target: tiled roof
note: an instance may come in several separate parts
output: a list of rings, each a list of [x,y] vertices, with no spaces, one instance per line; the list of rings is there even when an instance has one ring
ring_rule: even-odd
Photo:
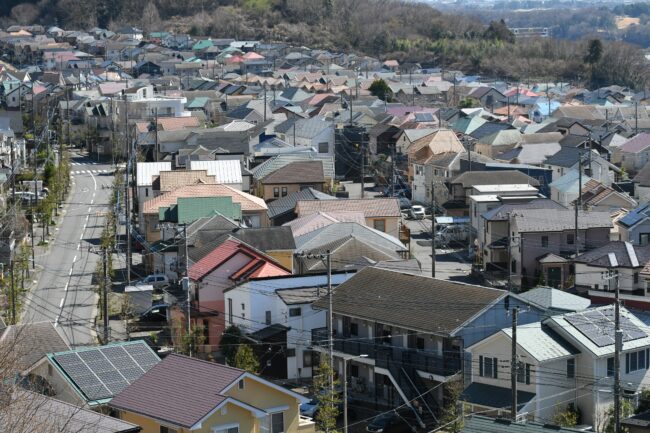
[[[265,211],[267,207],[263,200],[259,198],[235,189],[226,185],[218,184],[203,184],[201,185],[190,185],[178,188],[174,190],[161,195],[144,203],[143,210],[143,214],[158,214],[159,208],[168,207],[177,203],[177,199],[181,197],[231,197],[233,202],[241,204],[242,211]]]
[[[0,347],[7,345],[12,346],[12,355],[16,357],[16,366],[17,370],[21,371],[30,367],[49,353],[69,350],[69,346],[66,340],[50,322],[39,322],[20,325],[14,325],[8,326],[0,338]]]
[[[209,176],[206,170],[175,170],[171,171],[161,171],[159,179],[160,186],[159,189],[161,193],[168,192],[183,186],[201,184],[215,184],[217,183],[214,176]]]
[[[164,117],[158,118],[158,124],[163,131],[169,131],[180,130],[188,128],[198,128],[200,125],[199,118],[192,116],[187,117]]]
[[[618,148],[625,153],[638,153],[647,150],[648,147],[650,147],[650,133],[641,133],[634,137],[629,140]]]
[[[539,186],[539,181],[517,170],[500,170],[498,171],[476,171],[466,172],[458,176],[451,181],[452,184],[458,183],[462,184],[463,188],[469,188],[478,185],[518,184],[528,184],[534,186]]]
[[[313,200],[299,201],[296,206],[296,212],[299,216],[303,216],[317,212],[324,212],[328,213],[337,212],[352,212],[359,211],[363,212],[366,218],[383,217],[401,217],[399,203],[396,198],[372,198],[370,199],[350,199],[328,200]]]
[[[616,257],[619,267],[637,268],[644,266],[650,259],[650,245],[640,246],[642,245],[633,245],[629,242],[617,241],[613,241],[598,248],[582,254],[575,259],[575,262],[588,264],[591,266],[610,267],[609,253],[613,253]]]
[[[137,177],[137,186],[151,186],[154,178],[158,176],[161,171],[171,171],[171,162],[139,162],[136,167]]]
[[[336,200],[337,198],[311,188],[306,188],[297,192],[291,193],[286,196],[272,202],[268,203],[268,215],[271,219],[279,216],[294,210],[298,201],[305,200]]]
[[[208,227],[196,233],[192,248],[189,251],[190,259],[195,262],[206,256],[216,247],[229,237],[237,239],[258,250],[264,252],[283,250],[295,250],[296,246],[294,238],[289,227],[240,228],[239,227],[228,229],[212,229]]]
[[[517,211],[523,209],[547,209],[566,210],[566,207],[550,199],[540,198],[524,203],[515,203],[502,205],[487,211],[480,216],[489,221],[506,221],[509,213],[513,214]]]
[[[512,217],[514,222],[519,232],[547,232],[571,230],[575,229],[575,214],[573,210],[543,209],[524,209],[513,212]],[[579,211],[579,229],[602,228],[608,228],[612,227],[612,221],[609,212],[593,212]]]
[[[297,218],[282,225],[291,229],[294,237],[298,237],[323,227],[340,222],[355,222],[359,224],[365,225],[365,217],[363,213],[359,211],[357,212],[336,212],[332,213],[318,212]]]
[[[325,179],[323,171],[323,166],[322,161],[296,161],[278,169],[274,172],[270,173],[260,180],[263,184],[283,184],[306,183],[324,183]]]
[[[227,398],[222,392],[243,375],[244,371],[212,362],[200,360],[172,353],[150,370],[136,382],[131,385],[111,401],[110,406],[119,410],[124,410],[140,414],[178,426],[189,428],[205,416]]]
[[[354,276],[336,288],[333,297],[333,309],[334,313],[366,319],[409,329],[448,336],[481,311],[507,294],[505,291],[479,286],[443,280],[369,267],[361,270]],[[327,299],[321,299],[313,305],[321,309],[327,309]]]

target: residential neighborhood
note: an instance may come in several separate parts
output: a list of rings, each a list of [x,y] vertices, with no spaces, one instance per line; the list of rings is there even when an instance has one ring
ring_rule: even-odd
[[[650,101],[644,90],[614,85],[591,90],[571,82],[517,82],[386,58],[259,40],[222,39],[126,26],[115,30],[15,25],[0,32],[0,433],[44,432],[241,433],[575,432],[650,431],[650,122]]]

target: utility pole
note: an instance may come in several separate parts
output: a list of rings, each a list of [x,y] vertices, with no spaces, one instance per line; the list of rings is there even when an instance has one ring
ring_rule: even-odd
[[[431,245],[432,267],[432,275],[431,273],[432,278],[436,278],[436,258],[435,249],[436,245],[435,236],[435,208],[436,204],[435,197],[435,180],[433,180],[431,184],[431,221],[432,219],[431,228]]]
[[[638,134],[638,102],[635,101],[635,134],[639,135]]]
[[[187,225],[185,222],[183,231],[184,243],[185,264],[184,269],[184,280],[186,285],[187,295],[187,308],[186,312],[187,316],[187,331],[189,346],[189,356],[192,357],[193,347],[193,342],[191,330],[191,295],[189,277],[189,259],[188,248]]]
[[[615,433],[621,433],[621,373],[620,358],[622,350],[623,340],[623,333],[621,329],[620,319],[619,276],[618,270],[613,270],[614,267],[618,267],[618,264],[615,253],[608,253],[610,265],[608,271],[602,273],[602,279],[609,281],[614,280],[615,296],[614,309],[615,307],[615,342],[614,365],[614,411]]]
[[[363,133],[361,136],[361,199],[365,198],[365,149],[363,139]]]
[[[511,215],[509,211],[506,215],[507,215],[507,255],[508,259],[507,268],[508,279],[507,286],[508,291],[512,291],[512,258],[511,243],[512,245],[511,236]]]
[[[267,120],[267,94],[266,83],[264,86],[264,122],[268,121]]]
[[[574,217],[575,221],[575,226],[574,230],[575,232],[574,236],[575,248],[575,257],[578,257],[580,249],[579,244],[579,209],[581,206],[582,179],[582,153],[579,152],[578,169],[578,195],[575,202],[575,213]]]
[[[15,288],[14,272],[14,268],[13,251],[10,254],[10,274],[11,282],[10,280],[11,288],[11,304],[12,320],[12,324],[16,324],[16,304],[15,299],[16,295]]]
[[[108,293],[109,279],[107,265],[108,252],[106,247],[102,248],[103,267],[103,271],[104,285],[102,293],[103,321],[104,326],[103,333],[103,344],[108,344],[109,340],[109,321],[108,314],[109,310],[108,305]]]
[[[158,111],[156,107],[154,110],[154,134],[155,132],[154,155],[155,160],[157,163],[160,159],[159,151],[158,132]]]
[[[517,394],[517,369],[518,365],[516,352],[517,346],[517,328],[518,314],[519,312],[518,307],[512,308],[511,351],[511,389],[512,393],[511,416],[512,421],[516,423],[518,409]],[[493,368],[497,368],[496,364]]]

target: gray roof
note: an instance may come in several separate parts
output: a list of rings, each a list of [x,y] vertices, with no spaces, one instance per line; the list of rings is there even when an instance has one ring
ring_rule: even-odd
[[[299,153],[278,155],[269,159],[261,164],[249,170],[255,179],[261,179],[270,173],[275,171],[295,161],[312,160],[321,160],[323,163],[324,178],[333,179],[335,174],[334,167],[334,157],[323,154],[322,155],[315,152],[310,153],[304,152]]]
[[[333,296],[333,311],[338,314],[370,320],[418,331],[448,336],[490,305],[507,295],[505,291],[479,286],[436,279],[367,266],[351,278],[337,287]],[[327,299],[321,299],[313,305],[318,308],[326,309],[328,304]]]
[[[315,117],[307,119],[300,119],[296,121],[293,119],[286,121],[276,126],[275,130],[278,132],[292,135],[295,127],[295,134],[297,137],[308,138],[316,137],[326,129],[332,127],[332,123],[319,117]]]
[[[22,371],[27,369],[40,360],[49,353],[69,350],[69,345],[67,340],[58,331],[51,322],[38,322],[19,325],[14,325],[8,326],[3,334],[0,338],[0,346],[11,345],[13,354],[16,356],[16,367],[17,371]]]
[[[106,433],[133,433],[141,431],[140,426],[106,415],[79,407],[44,395],[24,390],[15,392],[13,403],[4,407],[0,414],[0,433],[26,433],[50,431],[60,433],[76,433],[81,432]]]
[[[286,196],[267,204],[268,208],[267,215],[272,219],[294,210],[298,201],[305,200],[335,200],[335,197],[311,188],[306,188],[297,192],[291,193]]]
[[[561,427],[551,424],[541,424],[530,421],[517,423],[513,422],[509,419],[499,418],[494,418],[478,415],[470,415],[465,419],[461,433],[573,433],[583,431],[575,429]],[[482,390],[470,391],[475,394]],[[504,389],[509,393],[510,389]],[[489,393],[490,390],[483,390]]]
[[[549,209],[566,210],[567,208],[556,202],[550,199],[544,198],[538,198],[525,203],[519,203],[505,204],[490,210],[482,214],[482,218],[483,218],[489,221],[503,221],[507,220],[509,212],[511,214],[522,209]]]
[[[326,284],[321,287],[306,287],[286,289],[280,289],[275,292],[286,305],[292,305],[310,303],[314,302],[326,293]]]
[[[518,296],[547,310],[552,310],[570,312],[580,311],[588,308],[591,304],[590,300],[579,296],[568,293],[564,291],[549,287],[538,287],[518,295]]]
[[[539,322],[536,322],[528,324],[517,326],[517,344],[524,350],[539,362],[543,362],[563,358],[570,357],[579,353],[579,351],[556,333]],[[501,331],[511,338],[512,332],[511,328],[506,328]]]
[[[332,243],[348,237],[353,236],[363,242],[371,245],[375,245],[386,250],[397,251],[402,251],[407,249],[397,238],[367,226],[354,222],[341,222],[317,229],[296,238],[295,239],[297,250],[314,251],[322,248]]]
[[[612,241],[598,248],[582,254],[575,259],[575,262],[589,264],[590,266],[611,267],[608,254],[613,253],[616,257],[619,267],[638,268],[642,268],[650,259],[650,245],[640,246],[642,245],[634,245],[628,242],[618,241]]]
[[[499,170],[495,171],[469,171],[461,174],[451,181],[452,184],[458,183],[462,184],[463,188],[469,188],[478,185],[518,184],[528,184],[534,186],[539,186],[539,181],[517,170]]]
[[[475,382],[467,387],[460,396],[460,400],[481,406],[507,409],[511,406],[512,400],[511,389]],[[529,402],[535,397],[534,393],[523,391],[517,391],[517,401],[519,409]],[[480,430],[480,433],[486,433],[492,431],[490,430]],[[519,433],[523,430],[515,429],[511,432]],[[506,430],[498,429],[500,430],[491,430],[496,432],[503,432]]]
[[[524,209],[515,211],[512,217],[519,232],[548,232],[569,230],[575,228],[575,215],[573,210],[541,209]],[[612,227],[612,221],[609,212],[593,212],[579,211],[579,229],[604,228],[608,228]]]

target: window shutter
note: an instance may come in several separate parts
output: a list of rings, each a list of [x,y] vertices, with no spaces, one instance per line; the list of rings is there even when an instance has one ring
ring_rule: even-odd
[[[531,365],[527,363],[525,366],[525,381],[528,386],[530,383],[530,370]]]
[[[493,378],[498,378],[498,360],[495,356],[495,358],[493,358]]]
[[[484,375],[483,356],[479,356],[479,376],[483,377],[482,376]]]
[[[626,374],[630,372],[630,353],[626,354]]]

